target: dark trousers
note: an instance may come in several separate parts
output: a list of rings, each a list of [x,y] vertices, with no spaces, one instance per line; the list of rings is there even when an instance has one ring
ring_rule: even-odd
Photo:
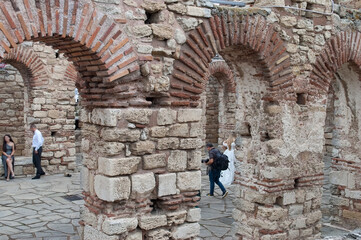
[[[209,172],[210,190],[210,195],[213,195],[214,193],[215,184],[217,184],[220,188],[223,194],[227,191],[226,190],[223,185],[219,180],[221,174],[221,170],[219,170],[211,169]]]
[[[36,169],[37,170],[36,175],[39,176],[44,173],[44,172],[41,166],[41,161],[42,147],[39,147],[37,155],[35,152],[35,148],[33,148],[33,163]]]

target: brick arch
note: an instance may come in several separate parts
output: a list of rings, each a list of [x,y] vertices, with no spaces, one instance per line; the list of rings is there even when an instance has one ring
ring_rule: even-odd
[[[235,85],[234,76],[232,71],[228,65],[225,61],[214,61],[209,64],[209,67],[206,79],[209,79],[210,76],[213,76],[220,75],[222,80],[224,81],[226,89],[226,91],[231,93],[235,93]],[[207,81],[205,81],[203,85],[203,90],[205,86]]]
[[[139,69],[137,53],[134,51],[128,38],[122,30],[120,25],[110,17],[95,8],[94,4],[89,0],[47,0],[43,1],[29,0],[24,0],[20,1],[0,1],[0,58],[2,58],[14,48],[24,41],[39,41],[51,46],[67,56],[69,60],[73,62],[82,77],[83,82],[81,82],[83,93],[86,93],[89,101],[101,101],[101,93],[105,93],[107,88],[104,84],[120,79]],[[92,94],[89,89],[85,89],[89,86],[99,88],[98,94]],[[94,105],[90,103],[87,105]]]
[[[326,43],[324,48],[317,58],[315,63],[313,65],[313,69],[311,73],[309,78],[309,82],[311,86],[310,94],[315,94],[319,93],[323,94],[327,94],[329,89],[330,83],[334,77],[334,73],[345,63],[350,61],[354,62],[357,66],[361,66],[361,33],[353,31],[345,31],[338,34],[332,38]]]
[[[73,64],[70,63],[67,67],[65,73],[65,77],[64,75],[65,79],[66,79],[72,82],[76,83],[80,81],[79,79],[81,78],[79,73]]]
[[[290,63],[290,59],[283,41],[280,37],[278,33],[274,31],[273,25],[267,23],[265,18],[260,15],[253,16],[249,15],[241,15],[230,11],[220,13],[206,20],[194,30],[188,33],[186,43],[182,45],[179,58],[175,62],[170,88],[171,104],[174,106],[198,106],[199,94],[203,92],[203,82],[206,81],[209,65],[215,55],[223,50],[238,46],[250,48],[264,65],[266,74],[270,82],[270,95],[275,99],[285,98],[289,100],[295,100],[292,80],[293,76],[291,71],[289,71]]]
[[[13,65],[19,71],[23,78],[24,84],[28,87],[33,87],[41,85],[46,85],[50,77],[46,70],[46,67],[44,63],[40,58],[34,51],[29,48],[27,48],[20,46],[16,48],[10,49],[10,51],[4,55],[2,62]]]

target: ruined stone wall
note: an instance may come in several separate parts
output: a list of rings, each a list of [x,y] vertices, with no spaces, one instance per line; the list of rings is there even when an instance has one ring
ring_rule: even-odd
[[[24,108],[26,108],[27,103],[24,101],[27,94],[28,94],[27,89],[19,72],[15,68],[10,65],[6,65],[6,67],[0,70],[0,86],[1,106],[0,125],[1,147],[4,134],[10,134],[16,145],[16,149],[15,156],[23,156],[27,151],[26,147],[24,119]]]
[[[203,143],[198,137],[202,129],[200,124],[201,116],[201,109],[184,109],[174,110],[162,108],[160,109],[95,109],[90,113],[83,111],[81,117],[82,125],[82,147],[84,158],[84,166],[82,170],[83,186],[85,193],[85,208],[82,219],[85,225],[83,238],[88,239],[119,239],[140,239],[143,235],[148,239],[186,239],[196,237],[199,233],[200,208],[194,208],[199,200],[198,191],[201,186],[200,178],[201,150]]]

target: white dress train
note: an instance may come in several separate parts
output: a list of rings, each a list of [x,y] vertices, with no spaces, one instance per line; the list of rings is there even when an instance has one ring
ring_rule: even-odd
[[[228,146],[224,141],[223,145],[228,148],[224,151],[224,154],[228,157],[229,163],[228,169],[221,172],[220,182],[225,186],[227,186],[231,185],[234,179],[235,167],[234,163],[235,161],[235,153],[234,153],[236,145],[234,142],[232,142],[231,147],[231,149],[230,150]]]

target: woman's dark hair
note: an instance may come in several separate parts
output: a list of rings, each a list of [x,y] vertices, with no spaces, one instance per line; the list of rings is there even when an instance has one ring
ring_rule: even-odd
[[[6,134],[5,136],[4,134],[3,141],[3,152],[6,152],[6,144],[5,137],[8,136],[11,143],[12,141],[14,144],[14,149],[15,151],[16,147],[14,142],[10,135],[11,134]]]

